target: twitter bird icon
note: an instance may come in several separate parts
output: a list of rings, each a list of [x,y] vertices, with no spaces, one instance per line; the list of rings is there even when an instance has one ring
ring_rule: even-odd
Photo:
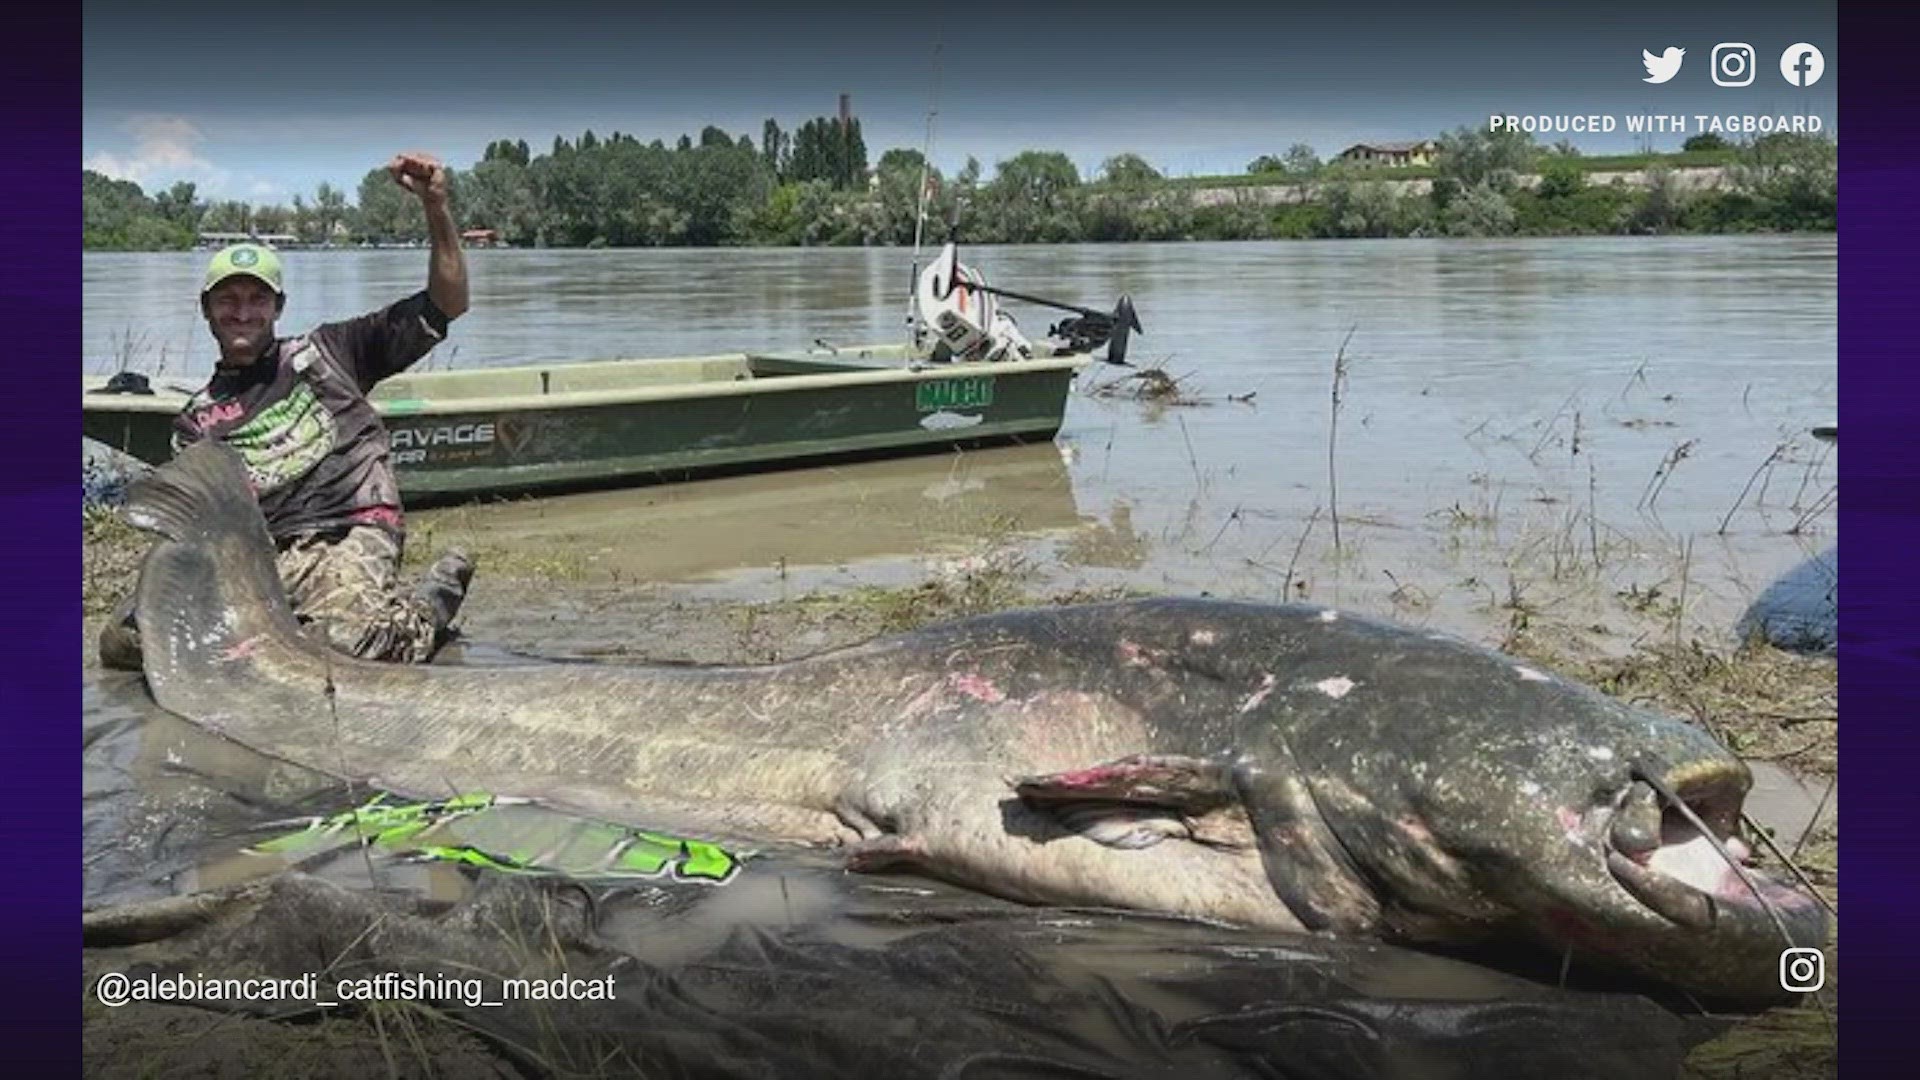
[[[1642,50],[1643,62],[1648,75],[1643,81],[1654,84],[1664,83],[1672,79],[1680,69],[1685,50],[1677,47],[1667,47],[1661,55],[1657,56],[1646,50]]]

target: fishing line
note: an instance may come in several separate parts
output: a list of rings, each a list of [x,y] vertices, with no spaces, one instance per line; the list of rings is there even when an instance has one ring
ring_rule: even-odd
[[[921,335],[921,324],[917,299],[918,275],[918,261],[921,254],[927,199],[927,187],[930,169],[939,94],[941,45],[937,42],[934,48],[933,77],[923,150],[922,167],[918,183],[914,237],[914,250],[909,281],[907,323],[909,330],[909,349],[918,347]]]
[[[1776,906],[1762,891],[1747,869],[1731,853],[1720,839],[1685,801],[1680,799],[1665,783],[1637,766],[1633,771],[1634,778],[1646,783],[1665,800],[1706,839],[1712,848],[1725,860],[1751,891],[1779,932],[1787,947],[1793,948],[1796,944]]]

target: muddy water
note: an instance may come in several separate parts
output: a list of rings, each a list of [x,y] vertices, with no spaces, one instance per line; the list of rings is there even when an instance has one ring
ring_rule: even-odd
[[[1508,619],[1515,590],[1531,607],[1584,604],[1581,622],[1608,621],[1622,591],[1677,632],[1716,638],[1769,580],[1833,541],[1831,451],[1805,434],[1836,410],[1836,270],[1832,237],[1709,237],[969,248],[964,257],[1003,286],[1099,305],[1130,292],[1147,328],[1134,357],[1178,376],[1191,405],[1140,403],[1110,367],[1084,377],[1059,441],[1065,473],[1043,478],[1042,454],[955,465],[878,466],[461,512],[459,524],[487,542],[578,546],[607,573],[671,582],[743,577],[752,590],[807,570],[1053,530],[1073,516],[1041,558],[1150,588],[1247,596],[1299,595],[1491,635]],[[426,364],[445,367],[887,340],[901,333],[908,253],[893,250],[472,252],[475,307]],[[188,291],[198,255],[98,255],[85,261],[86,367],[100,371],[123,361],[189,382],[211,363]],[[288,328],[370,307],[418,286],[423,252],[291,252]],[[1330,390],[1343,342],[1346,367],[1336,431]],[[1030,306],[1014,309],[1039,331],[1050,313]]]
[[[790,582],[788,592],[841,578],[871,583],[911,572],[919,556],[961,556],[1034,539],[1096,537],[1096,518],[1080,513],[1069,468],[1053,444],[943,454],[436,511],[416,515],[412,542],[428,550],[452,543],[519,554],[551,553],[559,569],[609,581],[719,583],[731,577],[738,587],[718,590],[757,598],[765,593],[758,579]],[[1109,559],[1138,559],[1137,539],[1115,538]]]
[[[417,544],[452,542],[543,561],[597,585],[639,583],[696,598],[770,599],[818,588],[905,582],[969,556],[1010,549],[1040,569],[1035,588],[1088,585],[1342,604],[1497,642],[1519,613],[1577,628],[1602,649],[1667,634],[1724,642],[1740,610],[1776,576],[1834,541],[1832,451],[1804,433],[1834,415],[1836,400],[1836,245],[1828,236],[973,248],[962,254],[995,284],[1098,306],[1131,293],[1146,329],[1133,358],[1178,377],[1181,401],[1139,401],[1120,370],[1098,367],[1081,378],[1057,444],[419,513],[413,521]],[[456,367],[889,340],[903,333],[908,253],[882,250],[473,252],[474,309],[426,364]],[[305,773],[243,753],[155,713],[133,682],[90,673],[87,691],[89,897],[182,889],[248,871],[228,860],[241,832],[273,817],[336,807],[344,793]],[[130,365],[187,384],[212,362],[191,298],[200,255],[87,255],[85,260],[85,369]],[[420,287],[424,252],[291,252],[286,332],[370,308]],[[487,616],[524,644],[571,652],[582,642],[547,635],[566,591]],[[1029,331],[1045,330],[1046,310],[1015,305]],[[1344,358],[1337,423],[1331,398],[1337,355]]]

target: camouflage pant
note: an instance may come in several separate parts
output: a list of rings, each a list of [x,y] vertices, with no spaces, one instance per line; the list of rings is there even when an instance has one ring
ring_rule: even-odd
[[[420,663],[432,657],[439,631],[432,605],[398,580],[402,546],[390,532],[367,524],[344,529],[298,536],[280,544],[276,565],[295,613],[302,622],[323,631],[328,641],[341,651],[367,659]]]
[[[402,546],[391,534],[374,526],[356,526],[324,533],[302,535],[280,543],[276,565],[295,615],[312,629],[318,623],[332,647],[366,659],[424,663],[432,657],[444,627],[433,603],[419,591],[404,588],[397,579]],[[137,593],[124,597],[100,633],[98,646],[101,663],[108,668],[139,671],[144,663],[134,610]]]

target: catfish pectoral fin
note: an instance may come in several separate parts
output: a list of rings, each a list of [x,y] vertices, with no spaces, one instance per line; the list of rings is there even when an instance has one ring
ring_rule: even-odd
[[[1019,797],[1030,802],[1094,802],[1129,803],[1199,812],[1238,800],[1238,794],[1228,770],[1216,761],[1180,755],[1133,755],[1087,768],[1019,778],[1011,781]]]

